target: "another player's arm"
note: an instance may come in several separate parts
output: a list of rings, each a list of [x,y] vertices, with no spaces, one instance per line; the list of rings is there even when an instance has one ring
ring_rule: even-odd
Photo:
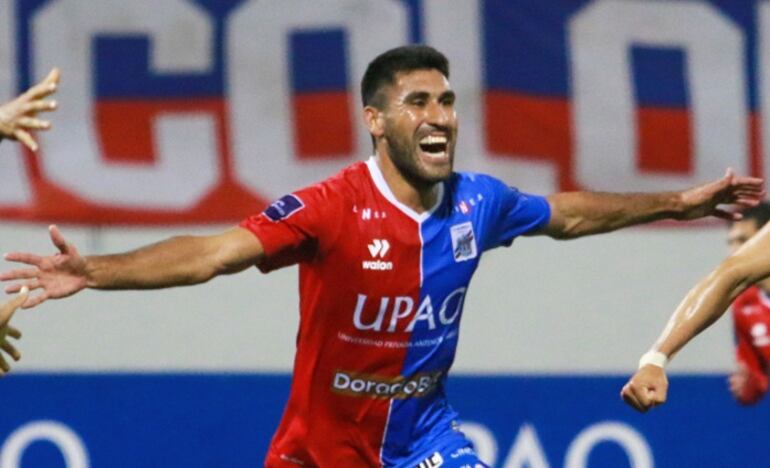
[[[621,395],[628,404],[640,411],[645,411],[654,406],[665,402],[668,384],[663,366],[670,359],[689,341],[721,317],[735,298],[748,287],[758,281],[770,276],[770,224],[768,224],[731,256],[724,261],[707,277],[696,285],[687,295],[677,308],[655,344],[640,362],[640,368],[623,388]]]
[[[51,226],[50,233],[52,241],[60,253],[46,257],[33,254],[17,252],[6,254],[6,260],[28,264],[31,268],[18,269],[0,274],[0,281],[19,281],[5,288],[7,292],[16,292],[25,284],[32,290],[41,289],[41,293],[31,298],[24,304],[25,308],[32,307],[50,298],[60,298],[70,296],[85,288],[102,289],[149,289],[198,284],[205,282],[218,275],[234,273],[260,262],[263,256],[263,247],[259,240],[248,230],[238,227],[217,235],[205,236],[184,236],[176,237],[129,252],[111,255],[81,256],[74,245],[66,241],[56,226]]]
[[[263,254],[262,245],[252,233],[243,228],[237,227],[220,234],[205,236],[183,236],[175,237],[122,254],[85,257],[86,287],[97,289],[148,289],[199,284],[207,281],[219,275],[237,273],[259,262]]]
[[[552,194],[548,199],[551,209],[551,218],[547,226],[537,233],[560,239],[567,239],[607,232],[629,226],[665,219],[689,220],[711,215],[733,220],[741,218],[738,213],[724,210],[720,205],[734,205],[740,207],[754,206],[759,203],[764,193],[761,186],[762,179],[735,176],[729,169],[723,178],[680,192],[672,192],[641,194],[603,193],[599,192],[567,192]]]

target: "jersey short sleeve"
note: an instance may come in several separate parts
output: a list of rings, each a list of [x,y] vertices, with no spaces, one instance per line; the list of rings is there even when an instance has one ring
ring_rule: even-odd
[[[239,225],[255,234],[262,244],[265,256],[258,266],[261,271],[266,272],[298,263],[311,261],[330,245],[338,230],[338,212],[341,208],[339,196],[331,186],[325,183],[321,183],[284,196],[269,205],[263,212],[247,217]]]
[[[550,205],[545,197],[522,192],[515,188],[507,185],[501,181],[491,177],[487,177],[487,181],[493,200],[493,208],[488,215],[489,230],[484,243],[484,251],[501,246],[509,246],[516,237],[534,232],[546,225],[550,219],[551,213]]]

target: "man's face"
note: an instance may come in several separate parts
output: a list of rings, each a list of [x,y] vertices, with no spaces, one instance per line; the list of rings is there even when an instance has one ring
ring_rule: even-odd
[[[390,156],[394,164],[405,178],[418,185],[430,185],[448,178],[452,172],[457,130],[457,119],[454,104],[456,98],[445,76],[436,69],[397,73],[393,84],[382,91],[385,97],[382,112],[384,120],[384,135]]]
[[[728,231],[728,244],[731,255],[742,245],[748,240],[759,230],[756,221],[752,219],[746,219],[739,221],[733,222]]]

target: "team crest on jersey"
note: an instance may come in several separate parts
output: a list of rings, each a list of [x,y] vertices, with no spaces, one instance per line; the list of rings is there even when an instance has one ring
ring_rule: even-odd
[[[272,203],[263,213],[266,217],[274,222],[277,222],[287,218],[304,208],[305,206],[300,198],[293,194],[289,194]]]
[[[454,258],[456,262],[464,261],[472,259],[477,256],[477,249],[473,227],[471,222],[466,222],[461,224],[455,225],[450,228]]]

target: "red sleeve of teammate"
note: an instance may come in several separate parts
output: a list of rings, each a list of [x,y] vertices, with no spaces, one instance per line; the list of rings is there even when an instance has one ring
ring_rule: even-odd
[[[750,333],[750,326],[739,312],[742,306],[742,301],[736,300],[733,306],[733,315],[736,339],[736,361],[745,365],[749,372],[747,381],[741,393],[736,396],[738,402],[744,405],[756,404],[764,395],[768,389],[768,378],[757,353],[760,352],[752,346],[752,339]]]
[[[264,248],[265,258],[258,266],[265,273],[285,266],[311,261],[318,256],[339,232],[340,208],[339,198],[330,184],[323,183],[306,188],[285,196],[274,202],[261,213],[247,218],[241,222],[240,226],[249,230],[257,236]]]

